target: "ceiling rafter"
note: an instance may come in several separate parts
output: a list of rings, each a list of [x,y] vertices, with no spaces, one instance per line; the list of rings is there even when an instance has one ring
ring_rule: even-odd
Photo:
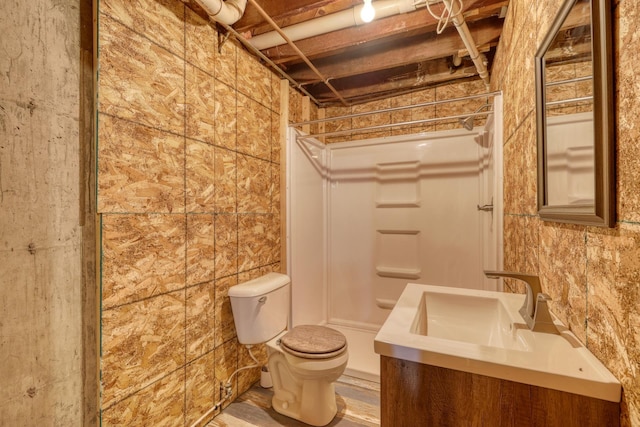
[[[324,75],[333,80],[339,79],[357,74],[363,74],[409,64],[439,59],[450,56],[465,48],[455,28],[448,28],[442,34],[428,33],[389,43],[372,51],[362,50],[347,52],[343,55],[324,58],[314,61],[315,65]],[[498,39],[501,33],[502,26],[499,20],[482,22],[470,27],[470,30],[477,44],[486,44]],[[288,69],[288,74],[301,83],[306,84],[318,82],[316,76],[305,67],[301,65],[297,65]]]
[[[293,47],[285,45],[262,50],[262,54],[296,81],[316,101],[326,105],[338,104],[342,96],[351,104],[415,90],[432,85],[440,85],[467,79],[479,78],[471,64],[465,46],[451,22],[442,34],[436,34],[437,21],[422,7],[416,11],[379,19],[369,24],[347,28],[322,35],[296,41],[295,46],[340,93],[340,97],[330,91],[300,58]],[[464,15],[478,50],[486,55],[486,63],[490,70],[500,35],[509,0],[464,0]],[[252,0],[281,28],[351,8],[363,4],[361,0]],[[232,27],[246,39],[274,30],[259,13],[253,3],[249,1],[243,18]],[[202,15],[202,11],[194,0],[183,0],[190,7]]]
[[[378,41],[410,37],[414,35],[432,32],[436,30],[437,20],[429,14],[425,8],[421,8],[413,12],[389,17],[371,22],[370,24],[348,28],[330,33],[297,41],[296,44],[308,57],[313,59],[337,53],[350,47],[366,44],[370,46]],[[469,9],[480,0],[465,2],[466,9],[472,11],[466,21],[470,23],[495,16],[506,2],[502,0],[497,0],[490,6],[486,6],[481,9]],[[292,49],[285,45],[272,48],[262,51],[276,63],[291,61],[295,61],[295,55]]]

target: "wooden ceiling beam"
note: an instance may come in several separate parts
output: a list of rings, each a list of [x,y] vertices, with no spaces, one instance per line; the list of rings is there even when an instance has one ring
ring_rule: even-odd
[[[314,64],[324,76],[334,80],[358,74],[362,74],[401,66],[449,56],[465,48],[464,44],[455,28],[449,28],[439,35],[432,33],[418,36],[404,40],[400,43],[391,43],[371,51],[363,48],[359,54],[351,54],[347,51],[343,54],[317,60]],[[484,20],[476,25],[469,25],[470,31],[476,44],[483,45],[499,39],[502,28],[502,21],[498,19]],[[317,76],[305,66],[298,65],[288,70],[288,74],[297,81],[304,84],[318,83]]]
[[[373,21],[369,24],[345,29],[297,41],[295,45],[311,59],[327,56],[334,52],[344,50],[351,46],[371,43],[392,37],[410,37],[414,35],[435,31],[437,20],[430,15],[425,9],[421,8],[414,12],[397,15]],[[509,1],[499,0],[472,0],[465,3],[465,16],[469,15],[468,22],[470,23],[497,15],[501,9]],[[287,44],[261,51],[276,63],[295,62],[299,61],[292,48]],[[482,4],[482,8],[472,9],[478,4]]]
[[[367,25],[353,27],[301,40],[295,42],[296,46],[308,57],[312,59],[327,56],[337,51],[342,51],[352,46],[370,43],[396,35],[410,36],[416,33],[424,33],[435,30],[437,21],[423,10],[394,16],[374,21]],[[294,61],[298,61],[292,48],[287,45],[281,45],[262,51],[265,55],[275,60],[282,58],[289,58]]]
[[[436,35],[437,21],[422,7],[415,12],[379,19],[369,24],[337,31],[295,42],[297,46],[330,81],[350,103],[359,103],[453,82],[477,78],[477,71],[466,55],[465,46],[451,23],[442,35]],[[502,28],[505,8],[511,0],[464,0],[464,15],[476,44],[481,51],[489,50],[486,58],[491,62]],[[255,0],[281,28],[348,9],[361,4],[363,0]],[[263,50],[264,54],[284,69],[323,105],[337,104],[336,97],[307,67],[288,45]],[[232,26],[246,38],[273,30],[258,13],[254,6],[249,3],[241,20]],[[202,16],[203,12],[195,0],[182,0]],[[455,53],[464,59],[461,66],[453,68],[451,58]],[[579,20],[580,13],[574,13],[568,19],[566,25]]]
[[[393,78],[388,78],[383,81],[376,81],[363,85],[352,84],[351,82],[335,83],[342,96],[353,101],[360,100],[365,100],[390,94],[408,92],[454,80],[473,78],[479,74],[473,65],[468,65],[460,67],[454,70],[450,69],[445,60],[440,61],[433,61],[425,64],[421,69],[409,71],[404,75],[398,75]],[[314,97],[319,101],[325,103],[330,103],[338,101],[334,94],[322,87],[319,91],[314,91]],[[344,85],[344,89],[340,87]]]
[[[285,1],[279,0],[262,0],[258,3],[281,28],[286,26],[350,8],[362,2],[361,0],[289,0]],[[233,26],[236,31],[241,32],[251,31],[252,36],[273,30],[253,6],[248,4],[243,17]]]

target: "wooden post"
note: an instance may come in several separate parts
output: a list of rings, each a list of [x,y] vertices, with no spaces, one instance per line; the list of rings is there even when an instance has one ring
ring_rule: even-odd
[[[318,111],[318,119],[324,119],[326,116],[326,109],[324,108],[319,108]],[[326,130],[325,123],[327,122],[321,122],[319,123],[318,124],[318,133],[324,133]],[[326,137],[322,136],[318,138],[320,142],[325,143],[326,143]]]
[[[309,121],[310,119],[310,99],[307,95],[302,98],[302,116],[301,121]],[[306,124],[302,126],[302,131],[308,134],[310,133],[310,124]]]
[[[79,222],[82,229],[82,290],[81,294],[82,328],[82,425],[86,426],[97,425],[99,417],[100,387],[100,351],[100,302],[99,287],[100,279],[98,266],[100,262],[99,218],[96,214],[96,118],[97,106],[95,102],[97,82],[96,66],[97,62],[97,2],[82,0],[80,4],[80,52],[79,139],[80,166],[79,177]]]
[[[280,175],[280,204],[281,244],[280,257],[281,273],[287,273],[287,214],[287,184],[286,180],[287,152],[286,146],[289,120],[289,85],[288,81],[283,79],[280,85]]]

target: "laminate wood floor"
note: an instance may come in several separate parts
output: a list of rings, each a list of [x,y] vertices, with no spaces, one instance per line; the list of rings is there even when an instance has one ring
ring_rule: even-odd
[[[379,384],[350,377],[342,376],[335,384],[337,399],[338,413],[329,426],[351,427],[362,426],[380,426],[380,393]],[[264,389],[256,384],[225,409],[205,427],[274,427],[278,426],[301,427],[308,425],[282,415],[278,413],[271,408],[272,389]]]

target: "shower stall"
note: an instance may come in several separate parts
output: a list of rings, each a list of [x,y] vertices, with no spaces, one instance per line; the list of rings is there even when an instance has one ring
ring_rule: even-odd
[[[289,128],[287,148],[287,265],[292,281],[292,324],[324,324],[341,331],[348,339],[350,359],[346,373],[364,379],[379,380],[379,361],[373,349],[373,339],[408,282],[493,290],[499,289],[500,282],[483,277],[483,269],[502,269],[502,115],[501,96],[496,93],[485,126],[472,128],[464,119],[480,113],[476,111],[469,116],[453,116],[429,121],[459,118],[464,126],[458,129],[330,144],[326,144],[293,128]]]

